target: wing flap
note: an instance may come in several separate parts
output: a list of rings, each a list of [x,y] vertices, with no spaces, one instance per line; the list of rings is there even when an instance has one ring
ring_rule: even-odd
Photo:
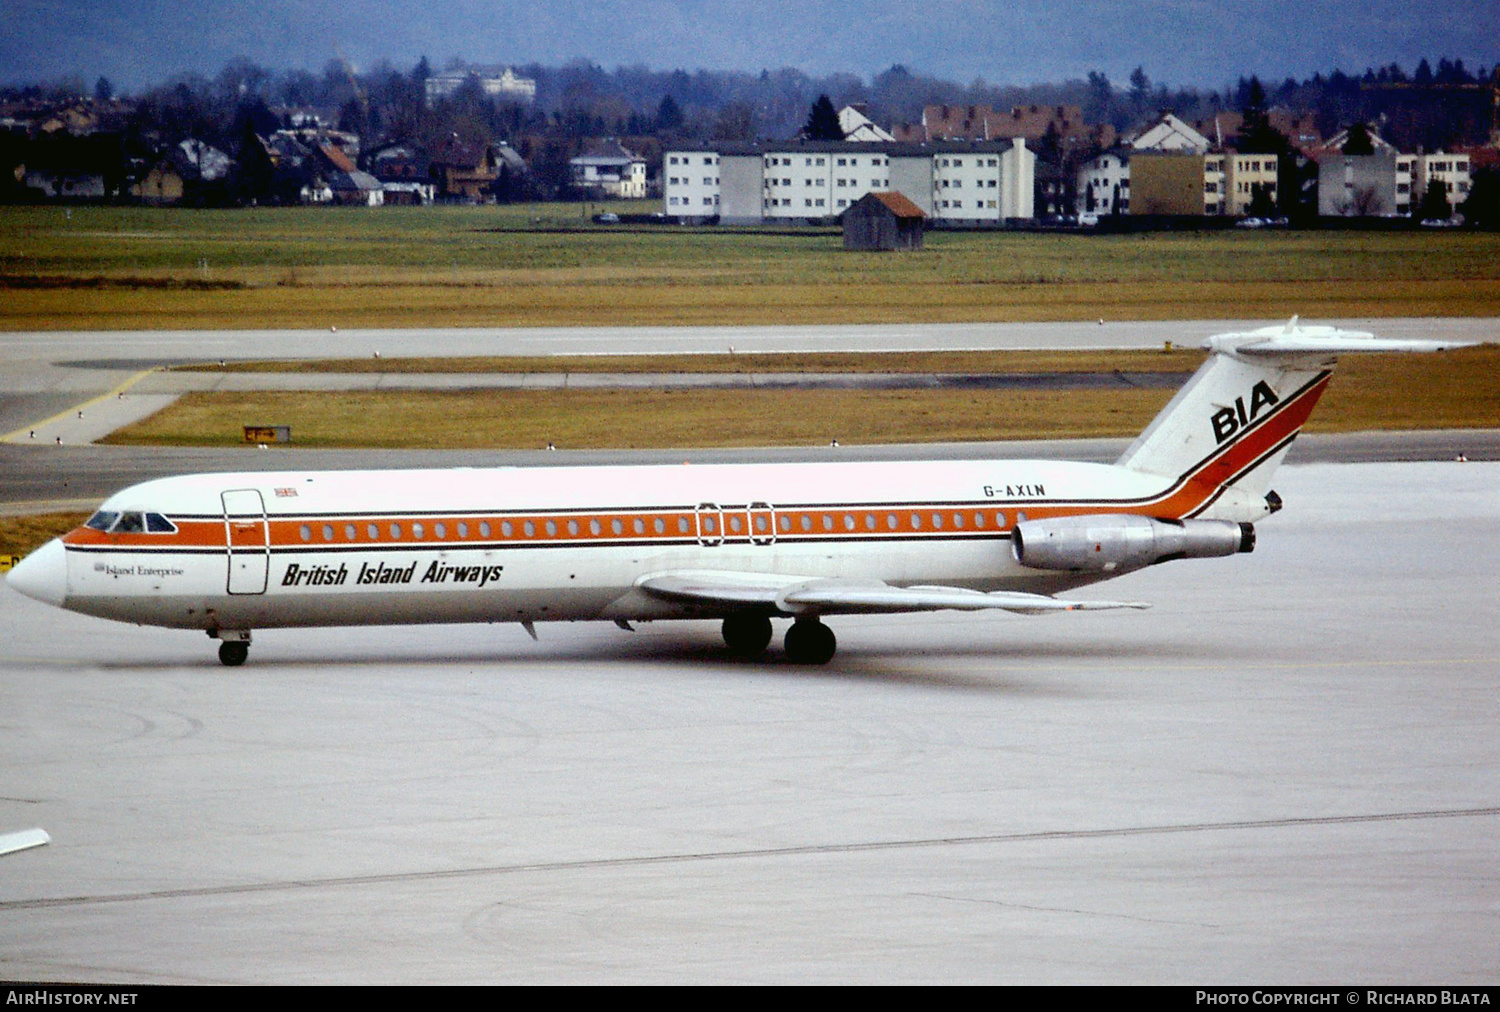
[[[1149,608],[1145,602],[1065,600],[1043,595],[1012,591],[983,592],[964,588],[937,586],[894,587],[879,581],[864,582],[836,579],[735,572],[694,571],[651,574],[640,578],[635,585],[645,593],[669,600],[735,609],[760,609],[788,616],[819,614],[885,614],[945,610],[1003,610],[1026,615],[1065,611]]]

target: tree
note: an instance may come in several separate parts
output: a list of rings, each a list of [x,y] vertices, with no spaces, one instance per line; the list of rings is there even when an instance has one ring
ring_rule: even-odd
[[[1430,182],[1422,198],[1415,215],[1419,220],[1448,220],[1452,215],[1453,211],[1447,195],[1447,184],[1439,179]]]
[[[1114,93],[1108,77],[1101,71],[1089,71],[1087,81],[1087,96],[1084,107],[1084,114],[1087,121],[1096,123],[1111,119],[1114,102]]]
[[[1132,72],[1129,78],[1130,88],[1130,98],[1133,114],[1139,117],[1147,111],[1150,99],[1150,81],[1142,66],[1138,66]]]
[[[684,121],[684,116],[680,107],[670,93],[663,96],[658,106],[655,119],[655,127],[658,132],[671,132],[680,128]]]
[[[844,136],[837,113],[830,98],[825,94],[821,94],[812,106],[803,132],[805,139],[819,141],[842,141]]]
[[[100,101],[108,101],[113,98],[114,92],[114,87],[111,81],[105,76],[100,76],[97,80],[94,89],[94,98]]]
[[[1273,217],[1276,213],[1276,203],[1272,196],[1268,184],[1253,183],[1251,187],[1251,199],[1246,212],[1247,216],[1264,218]]]
[[[1346,141],[1342,148],[1342,153],[1351,156],[1366,156],[1375,154],[1373,142],[1368,128],[1364,122],[1356,122],[1349,128]]]
[[[1492,230],[1500,229],[1500,171],[1492,168],[1481,168],[1473,174],[1469,197],[1461,208],[1467,225]]]
[[[1271,126],[1267,109],[1265,91],[1257,77],[1252,76],[1245,91],[1245,99],[1242,108],[1242,123],[1236,148],[1241,152],[1282,155],[1288,152],[1290,146],[1286,138]]]

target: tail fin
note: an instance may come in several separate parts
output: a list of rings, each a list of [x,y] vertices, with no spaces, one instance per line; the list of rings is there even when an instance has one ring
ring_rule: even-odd
[[[1196,515],[1252,520],[1277,508],[1268,498],[1272,476],[1329,382],[1338,354],[1373,352],[1432,352],[1456,345],[1430,341],[1378,339],[1366,332],[1344,331],[1328,326],[1299,326],[1297,316],[1285,325],[1213,336],[1204,345],[1212,354],[1116,463],[1120,467],[1162,476],[1209,491]]]

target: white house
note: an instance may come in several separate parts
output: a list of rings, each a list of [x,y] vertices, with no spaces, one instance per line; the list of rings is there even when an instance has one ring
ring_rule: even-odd
[[[470,79],[476,79],[483,95],[493,98],[506,98],[521,102],[531,102],[535,97],[537,87],[535,79],[520,77],[509,67],[467,67],[453,69],[429,76],[425,83],[426,102],[430,106],[437,100],[454,94]]]
[[[1160,121],[1144,131],[1130,142],[1132,149],[1139,150],[1191,153],[1206,154],[1211,146],[1208,138],[1171,113],[1165,113]]]
[[[643,158],[616,143],[611,143],[608,149],[570,159],[569,164],[573,185],[583,188],[599,190],[607,196],[624,199],[638,199],[646,197],[647,181],[646,164]]]
[[[1128,213],[1130,179],[1128,150],[1116,149],[1104,152],[1080,166],[1078,171],[1077,210],[1079,214],[1097,214]]]
[[[866,117],[861,110],[853,106],[846,106],[838,111],[839,124],[846,142],[895,142],[894,136]]]

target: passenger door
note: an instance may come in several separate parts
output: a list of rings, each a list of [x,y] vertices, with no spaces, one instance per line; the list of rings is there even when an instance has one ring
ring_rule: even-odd
[[[221,493],[225,519],[227,560],[227,591],[231,594],[263,594],[267,587],[269,563],[269,534],[263,499],[258,489],[227,490]]]

